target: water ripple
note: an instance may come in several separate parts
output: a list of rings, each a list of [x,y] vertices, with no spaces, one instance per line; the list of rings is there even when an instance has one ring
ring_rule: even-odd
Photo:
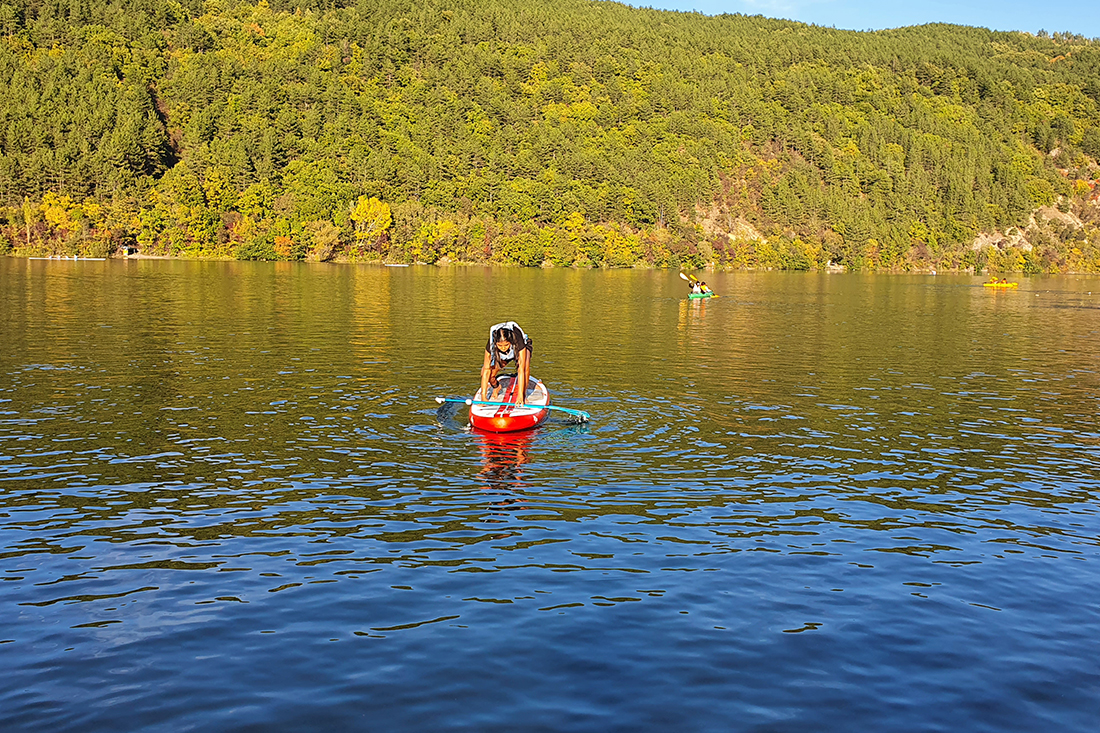
[[[8,621],[0,635],[8,682],[0,685],[0,721],[9,729],[194,729],[255,727],[348,728],[370,719],[389,729],[455,728],[634,729],[842,729],[1089,730],[1100,614],[1088,596],[1100,557],[1100,434],[1096,356],[1071,336],[1091,329],[1077,308],[1044,310],[1046,341],[1019,311],[993,311],[974,289],[939,277],[932,297],[920,280],[715,278],[732,295],[697,307],[650,293],[665,287],[660,273],[627,273],[615,299],[588,273],[507,273],[489,289],[472,272],[242,267],[244,290],[218,287],[203,264],[167,263],[108,276],[100,295],[71,289],[64,304],[21,305],[21,327],[0,334],[22,350],[0,354],[0,607]],[[463,412],[438,413],[433,397],[473,391],[482,331],[468,337],[454,291],[509,307],[538,334],[536,365],[559,403],[592,412],[589,425],[555,418],[535,432],[498,436],[469,430]],[[114,321],[90,340],[75,313],[108,312],[115,302],[142,303],[147,322]],[[958,317],[923,326],[903,306],[928,297]],[[71,287],[6,270],[0,288]],[[572,301],[538,288],[552,280],[593,306],[575,314]],[[535,278],[529,307],[507,284]],[[434,278],[450,278],[468,289],[438,288]],[[899,301],[869,298],[881,287]]]

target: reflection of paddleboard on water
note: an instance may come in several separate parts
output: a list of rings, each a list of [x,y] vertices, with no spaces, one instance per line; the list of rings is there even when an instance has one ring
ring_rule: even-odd
[[[474,435],[478,446],[483,465],[477,476],[486,483],[485,487],[508,492],[523,487],[522,468],[529,461],[528,452],[534,436],[533,431],[500,432],[474,431]]]
[[[541,425],[552,411],[563,412],[582,422],[586,422],[590,419],[587,412],[551,405],[548,390],[541,381],[533,377],[529,377],[523,407],[515,404],[516,375],[503,375],[498,378],[500,400],[483,400],[479,389],[471,399],[437,397],[436,401],[442,404],[438,412],[440,420],[451,419],[457,408],[450,405],[465,404],[470,406],[470,423],[475,428],[499,433],[528,430]]]

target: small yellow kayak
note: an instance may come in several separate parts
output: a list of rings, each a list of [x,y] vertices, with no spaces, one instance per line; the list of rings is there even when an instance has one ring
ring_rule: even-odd
[[[1018,282],[1000,283],[987,282],[983,283],[983,287],[994,288],[1010,289],[1014,289],[1018,287]]]

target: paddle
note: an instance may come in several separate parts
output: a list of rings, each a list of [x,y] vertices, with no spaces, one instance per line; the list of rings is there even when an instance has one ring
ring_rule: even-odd
[[[509,407],[518,407],[514,403],[485,401],[468,399],[437,397],[434,399],[439,403],[462,403],[468,405],[472,405],[476,404],[481,405]],[[586,412],[552,405],[536,405],[524,405],[523,407],[535,409],[546,409],[563,412],[574,416],[580,418],[582,422],[588,422],[591,416]]]
[[[440,405],[437,409],[437,418],[441,422],[448,422],[454,419],[460,407],[452,402],[464,403],[464,399],[452,399],[451,402],[440,401]]]
[[[693,283],[700,282],[698,279],[691,275],[688,275],[683,272],[679,273],[680,278],[686,281]],[[713,297],[720,297],[711,290],[708,290],[709,294]]]

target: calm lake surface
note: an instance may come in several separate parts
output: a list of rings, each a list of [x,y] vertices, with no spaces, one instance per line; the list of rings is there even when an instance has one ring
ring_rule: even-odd
[[[1096,731],[1100,705],[1100,278],[1024,278],[1018,291],[992,292],[973,277],[739,274],[705,276],[721,298],[691,303],[676,273],[144,261],[55,262],[0,259],[0,727],[6,731],[416,730],[507,731]],[[556,417],[534,432],[497,436],[467,431],[465,410],[440,416],[434,396],[473,394],[489,325],[517,320],[534,339],[534,369],[558,404],[591,412],[587,426]]]

